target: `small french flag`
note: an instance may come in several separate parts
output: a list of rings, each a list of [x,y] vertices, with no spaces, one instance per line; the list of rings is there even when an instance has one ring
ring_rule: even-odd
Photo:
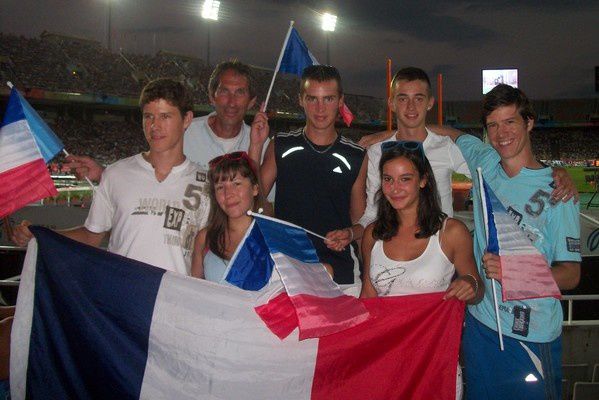
[[[561,298],[561,293],[551,273],[550,267],[546,259],[533,244],[509,213],[487,183],[483,181],[483,194],[486,199],[486,211],[488,218],[488,231],[489,237],[487,251],[500,256],[502,272],[502,294],[503,302],[507,301],[546,297]]]
[[[64,147],[62,143],[43,120],[25,99],[21,95],[13,86],[8,104],[0,130],[0,218],[8,215],[20,208],[32,202],[58,194],[48,171],[46,165]]]
[[[228,282],[241,288],[253,290],[262,290],[271,294],[265,303],[256,307],[256,311],[271,331],[282,339],[287,337],[297,326],[300,340],[328,335],[345,330],[369,319],[369,312],[357,298],[345,294],[333,280],[320,262],[314,248],[305,231],[301,228],[286,222],[262,216],[255,216],[254,222],[239,249],[232,257],[226,276]]]
[[[294,28],[292,23],[288,32],[284,45],[284,51],[281,58],[279,71],[296,75],[301,76],[305,68],[314,65],[318,65],[320,64],[313,54],[309,50],[296,29]],[[354,115],[346,104],[342,103],[339,108],[339,112],[345,124],[349,127],[354,118]]]

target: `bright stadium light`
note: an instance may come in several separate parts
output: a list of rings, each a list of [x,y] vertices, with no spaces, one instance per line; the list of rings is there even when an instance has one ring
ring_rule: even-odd
[[[322,23],[321,28],[325,31],[333,32],[335,29],[337,20],[337,16],[329,13],[324,13],[322,16]]]
[[[216,20],[218,20],[218,16],[220,4],[220,1],[210,0],[205,0],[203,4],[201,16],[205,19]]]
[[[329,40],[330,32],[334,32],[335,30],[337,20],[337,16],[329,13],[323,13],[321,22],[322,20],[321,29],[325,32],[326,40],[326,64],[330,66],[330,45]]]
[[[206,37],[207,41],[206,48],[206,63],[209,67],[210,63],[210,21],[217,21],[219,12],[220,5],[220,1],[212,0],[204,0],[202,8],[201,16],[208,22],[206,27],[207,31]]]

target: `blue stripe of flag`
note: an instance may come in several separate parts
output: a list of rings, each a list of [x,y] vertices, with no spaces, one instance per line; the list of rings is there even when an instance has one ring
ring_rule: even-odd
[[[18,91],[14,88],[12,88],[6,110],[3,119],[2,126],[8,125],[14,122],[25,119],[25,115],[23,111],[19,97]]]
[[[303,229],[298,228],[267,219],[263,218],[255,218],[256,224],[259,226],[267,245],[270,249],[271,253],[281,253],[305,263],[316,263],[320,262],[317,254],[312,243]]]
[[[33,134],[33,136],[46,163],[53,159],[64,147],[61,141],[47,124],[15,88],[12,88],[8,104],[3,121],[2,126],[21,120],[26,119]]]
[[[498,211],[503,208],[503,207],[490,188],[487,183],[483,179],[484,191],[485,195],[488,219],[488,243],[486,251],[498,255],[499,253],[499,245],[497,232],[497,228],[495,222],[494,215],[494,211]]]
[[[139,399],[147,358],[150,327],[156,296],[165,270],[151,266],[88,246],[82,245],[44,228],[32,227],[32,231],[38,240],[39,247],[35,283],[34,309],[28,363],[26,392],[28,398],[75,399],[108,398],[117,399]]]
[[[230,283],[245,290],[260,290],[267,284],[273,271],[274,263],[270,255],[269,249],[257,224],[253,224],[250,232],[247,236],[233,261],[225,280]]]
[[[305,67],[314,65],[318,63],[311,54],[306,45],[295,28],[292,28],[290,34],[281,62],[280,69],[281,72],[289,73],[301,76]]]

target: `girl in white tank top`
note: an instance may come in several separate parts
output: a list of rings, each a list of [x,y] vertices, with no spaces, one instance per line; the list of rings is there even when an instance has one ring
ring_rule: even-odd
[[[447,218],[441,210],[433,174],[420,142],[397,142],[383,142],[379,168],[381,175],[381,190],[379,194],[377,220],[366,228],[362,241],[362,253],[364,260],[364,270],[361,297],[370,297],[445,292],[445,298],[455,298],[473,304],[479,302],[483,294],[482,283],[475,266],[471,236],[465,225],[455,219]],[[458,364],[456,379],[456,399],[461,399],[462,393],[461,369]],[[452,280],[457,271],[457,278]]]
[[[366,228],[362,242],[362,251],[365,269],[361,297],[416,294],[446,291],[445,298],[455,298],[470,303],[477,303],[482,296],[482,283],[474,263],[471,236],[464,224],[457,220],[448,217],[441,211],[431,166],[425,156],[420,142],[382,142],[382,154],[379,167],[381,175],[381,192],[379,197],[377,220]],[[457,271],[457,278],[452,280]]]
[[[377,240],[372,249],[370,259],[370,279],[379,296],[416,294],[445,291],[449,286],[455,271],[454,265],[447,257],[443,251],[439,240],[440,230],[430,237],[423,253],[415,259],[408,261],[397,261],[388,257],[385,253],[383,240]]]

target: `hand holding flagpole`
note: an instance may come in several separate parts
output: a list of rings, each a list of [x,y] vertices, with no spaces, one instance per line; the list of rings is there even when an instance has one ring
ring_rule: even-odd
[[[478,166],[477,171],[482,205],[483,211],[484,227],[486,241],[487,245],[489,240],[488,225],[488,215],[485,192],[481,168]],[[501,323],[499,315],[498,304],[496,289],[496,280],[492,278],[492,287],[494,306],[499,339],[500,349],[502,352],[504,349],[504,345],[502,335]]]
[[[86,176],[85,175],[85,179],[91,187],[94,192],[95,190],[95,186],[90,179]],[[63,153],[67,158],[70,154],[67,150],[63,148],[62,151]]]

